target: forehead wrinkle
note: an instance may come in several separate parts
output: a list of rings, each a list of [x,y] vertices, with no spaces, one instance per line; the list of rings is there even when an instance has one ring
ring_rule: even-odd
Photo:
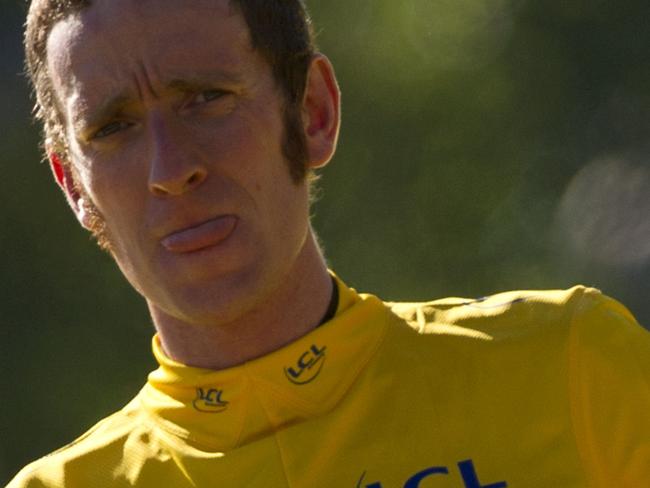
[[[136,63],[133,75],[133,82],[137,92],[138,97],[141,101],[143,99],[148,95],[150,95],[157,99],[158,95],[154,87],[146,66],[142,60]]]

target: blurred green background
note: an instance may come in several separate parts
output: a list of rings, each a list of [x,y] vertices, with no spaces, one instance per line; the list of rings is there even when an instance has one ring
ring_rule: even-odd
[[[351,285],[392,300],[420,300],[452,295],[481,296],[512,288],[558,288],[580,283],[596,286],[626,303],[643,323],[650,324],[650,166],[648,160],[650,117],[650,28],[650,2],[639,0],[620,2],[593,0],[311,0],[309,4],[319,32],[319,44],[336,65],[343,93],[343,126],[338,155],[320,179],[320,198],[314,208],[314,221],[332,267]],[[22,0],[0,0],[1,73],[0,155],[4,190],[0,190],[0,314],[0,387],[0,484],[9,479],[23,464],[71,440],[103,416],[119,408],[136,393],[153,364],[148,348],[152,329],[142,300],[129,288],[108,256],[99,251],[76,223],[39,157],[38,128],[31,123],[29,91],[22,76],[21,29],[26,8]]]

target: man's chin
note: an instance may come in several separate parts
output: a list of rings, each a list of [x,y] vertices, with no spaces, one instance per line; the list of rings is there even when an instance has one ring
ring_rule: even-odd
[[[210,327],[232,323],[251,312],[255,305],[264,300],[268,292],[263,276],[253,267],[240,267],[234,270],[214,269],[210,272],[204,269],[201,276],[183,277],[181,282],[178,275],[172,275],[166,281],[168,285],[162,290],[159,286],[153,293],[143,293],[153,314],[155,309],[161,313],[154,315],[154,321],[159,315],[163,320],[167,318],[190,325]]]

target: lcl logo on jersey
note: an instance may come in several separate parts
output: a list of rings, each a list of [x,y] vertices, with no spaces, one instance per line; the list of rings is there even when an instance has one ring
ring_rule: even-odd
[[[504,481],[484,485],[480,482],[474,465],[472,460],[466,460],[458,463],[458,466],[463,483],[463,488],[507,488],[508,484]],[[427,468],[415,474],[408,479],[403,486],[403,488],[420,488],[422,482],[438,476],[450,476],[449,468],[443,466]],[[382,482],[375,482],[368,484],[363,483],[367,473],[364,472],[357,484],[355,488],[383,488]],[[425,486],[433,486],[430,483]]]
[[[309,349],[302,354],[297,361],[296,365],[284,368],[285,375],[290,382],[297,385],[303,385],[312,382],[320,373],[323,367],[325,360],[325,355],[326,347],[320,348],[313,344]]]
[[[220,413],[227,409],[229,402],[222,399],[223,390],[217,389],[210,389],[206,391],[202,388],[197,388],[196,392],[197,395],[193,402],[193,405],[196,410],[206,413]]]

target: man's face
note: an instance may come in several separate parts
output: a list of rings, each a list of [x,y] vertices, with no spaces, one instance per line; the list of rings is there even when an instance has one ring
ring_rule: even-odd
[[[282,155],[283,121],[283,98],[268,65],[251,47],[245,19],[224,0],[98,0],[80,14],[55,25],[48,43],[48,68],[65,120],[71,160],[84,191],[104,219],[115,259],[128,280],[154,306],[171,316],[193,323],[226,322],[244,314],[262,300],[285,278],[304,250],[309,228],[307,184],[294,184]]]

